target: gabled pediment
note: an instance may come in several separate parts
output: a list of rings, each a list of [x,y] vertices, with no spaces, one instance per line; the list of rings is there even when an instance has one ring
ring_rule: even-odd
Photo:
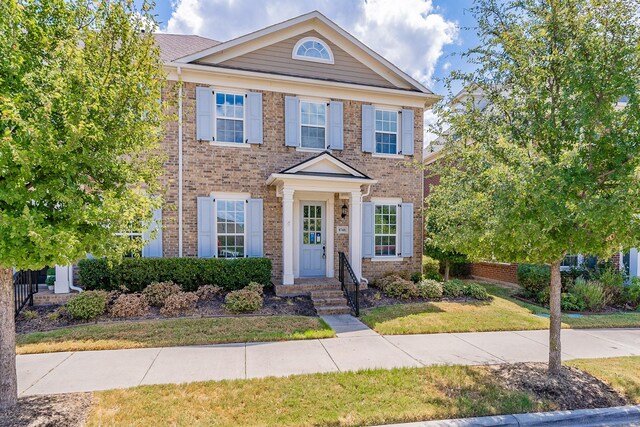
[[[271,174],[267,181],[267,185],[280,185],[286,182],[290,183],[295,182],[313,182],[325,186],[329,189],[335,190],[339,185],[353,185],[358,186],[364,184],[373,184],[378,182],[325,151],[313,157],[279,172]]]
[[[280,172],[282,174],[302,174],[304,175],[315,174],[327,176],[328,175],[337,175],[343,177],[365,178],[366,179],[369,177],[337,158],[333,156],[328,152],[324,152],[305,161]]]
[[[352,82],[359,84],[368,84],[374,86],[383,86],[432,94],[427,88],[352,36],[319,12],[315,11],[306,14],[177,59],[173,62],[180,63],[190,63],[263,72],[286,74],[298,77],[320,78],[313,73],[319,69],[326,70],[333,69],[337,71],[334,76],[329,73],[328,80],[344,81],[348,82],[357,77],[357,73],[349,75],[349,66],[359,68],[354,71],[369,74],[370,80]],[[331,49],[338,52],[335,64],[309,64],[292,59],[289,52],[289,61],[300,67],[286,67],[284,55],[277,61],[269,61],[265,55],[271,55],[308,36],[311,32],[331,45]],[[345,73],[340,72],[340,65],[346,66]],[[271,69],[280,66],[283,70]]]

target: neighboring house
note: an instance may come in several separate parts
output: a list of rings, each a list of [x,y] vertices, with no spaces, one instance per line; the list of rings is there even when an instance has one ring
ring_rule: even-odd
[[[273,262],[273,280],[276,285],[293,286],[306,277],[338,277],[339,252],[344,252],[358,279],[374,279],[391,270],[420,271],[423,236],[421,176],[409,163],[423,152],[423,111],[438,100],[438,96],[316,11],[222,43],[196,35],[155,34],[170,82],[162,97],[180,96],[176,111],[181,120],[167,122],[162,147],[168,157],[162,182],[166,188],[165,207],[154,215],[162,224],[161,233],[143,249],[142,257],[269,257]]]
[[[470,273],[472,277],[492,280],[500,282],[517,284],[517,264],[494,262],[478,262],[470,264]],[[611,259],[612,263],[630,277],[640,277],[640,255],[637,248],[632,249],[615,254]],[[425,166],[435,163],[443,156],[444,140],[440,136],[426,145],[423,151],[423,162]],[[481,91],[476,90],[471,94],[462,89],[450,102],[451,109],[468,102],[472,97],[476,106],[482,109],[487,107],[488,103]],[[595,258],[579,254],[567,254],[561,266],[561,270],[595,265]],[[424,198],[428,196],[432,186],[438,185],[440,180],[438,176],[426,176],[428,168],[426,168],[423,177]],[[618,107],[623,109],[629,99],[623,96],[618,102]]]

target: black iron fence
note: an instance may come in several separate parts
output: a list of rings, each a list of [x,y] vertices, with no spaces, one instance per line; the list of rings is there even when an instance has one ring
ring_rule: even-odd
[[[359,316],[359,289],[360,283],[352,269],[344,252],[339,252],[339,279],[342,289],[350,307],[354,311],[355,316]]]
[[[14,272],[13,278],[15,297],[15,316],[17,317],[21,310],[27,305],[32,306],[33,304],[33,295],[38,292],[38,281],[39,271],[25,270]]]

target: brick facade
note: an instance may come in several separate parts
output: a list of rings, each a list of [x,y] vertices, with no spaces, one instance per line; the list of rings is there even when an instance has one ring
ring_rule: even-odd
[[[187,82],[183,84],[183,256],[197,257],[197,196],[209,196],[213,192],[242,192],[264,200],[264,255],[273,260],[273,283],[280,283],[282,276],[282,201],[276,195],[276,188],[265,184],[270,175],[317,155],[312,152],[304,152],[292,147],[286,147],[284,141],[284,97],[289,93],[263,92],[263,118],[264,140],[262,145],[244,145],[240,147],[227,147],[196,140],[195,107],[195,84]],[[390,270],[420,271],[422,247],[422,194],[421,175],[416,169],[399,159],[374,157],[371,153],[364,153],[361,148],[362,120],[362,102],[342,100],[344,107],[344,150],[331,152],[334,156],[377,181],[364,201],[369,201],[373,197],[401,197],[403,201],[414,203],[414,256],[406,258],[401,262],[373,262],[367,259],[363,260],[363,276],[371,280]],[[163,145],[167,158],[165,166],[166,173],[162,180],[166,191],[165,196],[166,204],[163,210],[163,252],[165,257],[178,257],[178,121],[171,121],[166,126]],[[414,109],[415,117],[414,127],[416,156],[422,152],[423,132],[423,109]],[[334,234],[335,240],[335,270],[337,275],[338,251],[348,252],[348,236]],[[334,226],[349,225],[349,218],[340,217],[342,201],[335,193]],[[406,162],[412,162],[414,157],[405,157]]]

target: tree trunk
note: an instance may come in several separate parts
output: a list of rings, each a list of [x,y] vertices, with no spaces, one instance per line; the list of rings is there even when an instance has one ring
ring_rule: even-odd
[[[17,383],[15,343],[15,318],[14,313],[15,309],[14,302],[13,273],[11,268],[0,267],[0,411],[13,407],[17,404]]]
[[[445,263],[444,278],[444,282],[448,282],[449,278],[450,267],[450,263],[448,260],[443,263]]]
[[[559,374],[561,370],[561,276],[560,272],[561,260],[551,264],[550,273],[550,329],[549,342],[550,346],[549,353],[549,365],[548,369],[550,374],[555,375]]]

